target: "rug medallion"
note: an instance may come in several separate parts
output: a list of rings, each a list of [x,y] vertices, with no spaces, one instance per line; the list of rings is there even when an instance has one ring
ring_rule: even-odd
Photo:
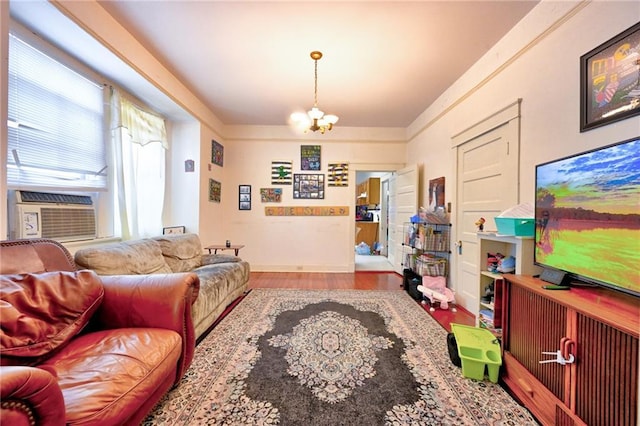
[[[197,347],[193,363],[180,384],[165,396],[143,424],[200,425],[254,425],[269,424],[292,425],[516,425],[537,424],[527,411],[516,403],[500,386],[487,381],[475,381],[462,377],[460,369],[450,363],[446,346],[446,331],[404,291],[392,291],[256,289],[250,292]]]

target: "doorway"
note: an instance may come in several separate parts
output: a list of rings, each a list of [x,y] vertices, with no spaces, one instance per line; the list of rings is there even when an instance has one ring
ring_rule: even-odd
[[[394,271],[393,265],[388,256],[389,248],[389,180],[394,172],[376,170],[372,171],[356,171],[356,191],[355,196],[356,200],[355,249],[355,271]]]

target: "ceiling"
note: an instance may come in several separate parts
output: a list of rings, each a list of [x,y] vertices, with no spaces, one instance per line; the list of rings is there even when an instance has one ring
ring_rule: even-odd
[[[314,64],[309,55],[312,50],[321,50],[325,56],[318,62],[318,105],[322,111],[340,116],[337,126],[360,127],[407,127],[454,82],[537,4],[538,0],[512,1],[352,1],[157,1],[98,1],[101,5],[153,53],[227,125],[286,125],[292,112],[308,110],[313,105],[314,87]],[[43,35],[65,46],[72,46],[73,54],[89,64],[101,64],[100,72],[132,91],[142,87],[141,82],[130,81],[120,66],[105,67],[99,56],[110,54],[104,49],[82,47],[77,32],[71,40],[64,30],[72,24],[40,16],[33,9],[39,2],[12,0],[11,14],[29,26],[36,26]]]

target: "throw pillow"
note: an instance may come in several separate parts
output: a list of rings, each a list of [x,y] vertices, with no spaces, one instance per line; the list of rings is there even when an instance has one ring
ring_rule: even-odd
[[[49,272],[33,274],[0,275],[0,315],[2,322],[0,329],[0,357],[2,365],[35,365],[78,334],[87,324],[100,305],[104,295],[104,291],[100,278],[92,271],[85,270],[73,272]]]
[[[194,234],[177,234],[173,235],[166,235],[152,238],[159,243],[161,250],[166,262],[173,272],[188,272],[202,265],[202,247],[198,235]]]

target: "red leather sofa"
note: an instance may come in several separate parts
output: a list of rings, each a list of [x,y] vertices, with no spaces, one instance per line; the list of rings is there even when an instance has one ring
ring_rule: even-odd
[[[185,273],[127,276],[99,276],[88,270],[78,270],[69,252],[53,239],[0,241],[0,423],[10,425],[128,425],[139,424],[165,393],[179,381],[192,361],[195,345],[191,307],[198,294],[199,280],[195,273]]]

